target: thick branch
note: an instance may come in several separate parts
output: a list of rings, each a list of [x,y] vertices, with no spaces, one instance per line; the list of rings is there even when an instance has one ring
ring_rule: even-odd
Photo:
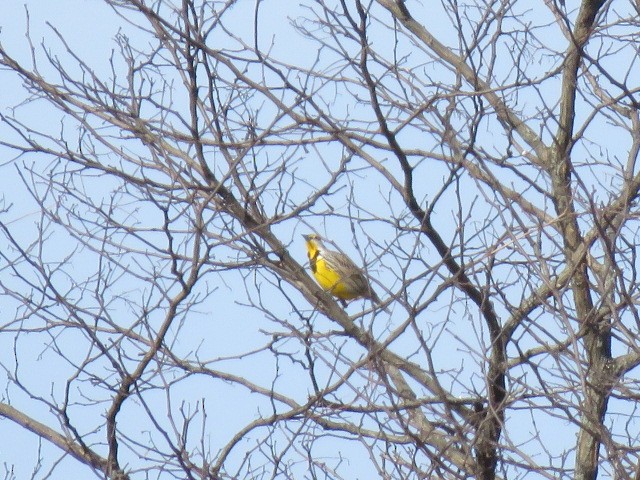
[[[604,4],[604,0],[583,0],[573,33],[573,40],[568,49],[564,69],[561,95],[559,125],[552,154],[549,159],[549,171],[552,181],[552,193],[560,224],[564,246],[564,254],[569,271],[574,272],[571,285],[574,299],[577,317],[587,329],[584,338],[589,364],[589,373],[586,384],[582,415],[582,425],[579,435],[576,462],[576,479],[584,480],[597,478],[598,469],[598,455],[601,439],[597,433],[602,426],[609,394],[605,379],[608,374],[608,364],[611,358],[611,336],[607,327],[595,321],[592,314],[594,309],[589,282],[586,257],[581,258],[578,264],[574,263],[574,254],[584,243],[577,220],[571,176],[573,169],[570,155],[575,117],[578,72],[582,57],[582,51],[590,36],[597,13]]]
[[[117,471],[110,471],[108,461],[85,447],[74,442],[60,433],[28,416],[11,406],[5,403],[0,403],[0,416],[8,419],[27,429],[42,438],[50,442],[82,463],[87,465],[107,476],[110,478],[120,480],[125,480],[130,477],[121,470]]]

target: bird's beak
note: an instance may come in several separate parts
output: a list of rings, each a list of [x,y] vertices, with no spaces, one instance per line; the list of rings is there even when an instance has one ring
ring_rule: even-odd
[[[310,235],[302,235],[305,240],[305,241],[309,241],[310,239],[310,237],[309,239]]]

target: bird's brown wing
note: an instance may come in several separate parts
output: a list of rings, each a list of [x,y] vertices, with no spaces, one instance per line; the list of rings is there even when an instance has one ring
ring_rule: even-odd
[[[323,255],[329,267],[338,273],[342,281],[348,290],[352,291],[359,296],[372,299],[375,303],[380,303],[380,300],[372,288],[364,272],[346,255],[340,252],[326,251]]]

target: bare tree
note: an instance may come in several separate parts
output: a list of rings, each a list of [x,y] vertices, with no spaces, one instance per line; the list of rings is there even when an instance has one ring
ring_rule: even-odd
[[[3,170],[11,182],[0,211],[1,362],[3,386],[0,413],[4,432],[30,431],[39,449],[30,471],[34,478],[56,478],[84,464],[99,478],[597,478],[639,478],[640,428],[635,418],[640,387],[634,368],[640,363],[637,258],[640,129],[638,47],[640,3],[620,1],[443,1],[438,5],[400,0],[308,1],[296,6],[274,1],[104,0],[118,28],[110,58],[85,58],[54,24],[40,45],[27,24],[27,55],[17,53],[5,38],[0,48],[1,76],[22,85],[21,94],[2,114]],[[345,309],[315,283],[308,270],[301,235],[316,230],[364,266],[386,309],[356,299]],[[6,478],[13,478],[23,459],[5,462]]]

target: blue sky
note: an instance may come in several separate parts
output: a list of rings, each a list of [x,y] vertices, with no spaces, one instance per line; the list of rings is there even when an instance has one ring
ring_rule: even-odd
[[[3,222],[10,226],[20,242],[28,247],[43,226],[54,247],[41,253],[48,265],[65,264],[56,278],[58,288],[69,290],[69,297],[89,311],[105,301],[104,318],[132,326],[146,301],[151,306],[144,319],[155,329],[162,321],[167,305],[160,292],[145,282],[161,264],[167,277],[167,264],[140,239],[163,244],[161,211],[148,202],[136,202],[137,191],[101,175],[80,175],[77,186],[99,206],[107,208],[114,194],[119,203],[116,216],[137,226],[150,226],[136,241],[116,231],[103,239],[148,251],[149,256],[120,254],[114,243],[108,263],[69,235],[58,224],[41,219],[39,208],[18,174],[29,175],[26,165],[43,175],[66,173],[56,159],[29,154],[15,159],[15,153],[1,146],[0,183],[4,196]],[[291,325],[303,328],[308,314],[317,332],[331,331],[336,326],[316,313],[294,288],[284,288],[295,307],[287,303],[272,273],[218,270],[212,265],[205,281],[193,294],[199,304],[172,326],[167,341],[176,355],[221,372],[237,375],[305,403],[309,393],[308,374],[294,355],[274,357],[266,347],[272,340],[279,351],[299,353],[300,344]],[[438,263],[434,250],[409,231],[396,239],[394,224],[368,221],[373,214],[388,218],[409,216],[399,198],[367,163],[356,156],[348,164],[349,171],[330,195],[321,199],[301,218],[284,219],[273,228],[301,265],[307,262],[300,234],[314,230],[329,237],[359,263],[368,264],[378,292],[397,290],[401,273],[416,274]],[[212,376],[163,369],[162,358],[149,367],[148,383],[168,386],[144,394],[145,404],[134,399],[125,403],[120,422],[124,431],[140,442],[161,441],[155,429],[146,409],[173,412],[175,420],[195,413],[204,433],[205,449],[212,457],[243,425],[271,414],[273,405],[260,395]],[[74,420],[102,454],[105,450],[102,416],[109,405],[109,392],[92,383],[98,378],[114,379],[112,369],[79,330],[59,329],[51,336],[35,333],[14,338],[0,335],[0,353],[4,366],[13,365],[14,352],[19,361],[18,373],[26,386],[46,400],[63,401],[65,384],[81,362],[91,359],[87,368],[72,386]],[[48,2],[28,1],[29,27],[41,74],[57,81],[42,56],[42,46],[78,73],[52,28],[57,29],[71,49],[103,79],[111,78],[111,57],[119,68],[117,36],[127,37],[133,45],[147,46],[150,40],[98,0]],[[445,387],[456,394],[469,395],[471,388],[484,389],[480,365],[487,334],[473,309],[445,294],[419,320]],[[481,246],[494,241],[501,247],[496,257],[512,258],[500,235],[523,235],[511,217],[513,232],[483,230],[485,219],[502,213],[491,203],[495,192],[465,177],[457,192],[448,191],[438,205],[435,226],[455,239],[459,222],[470,231],[469,246]],[[350,155],[335,143],[327,145],[256,150],[257,169],[287,159],[290,176],[282,174],[280,185],[290,189],[291,198],[284,211],[314,190],[308,186],[327,181],[339,160]],[[297,4],[282,11],[273,0],[261,2],[260,45],[272,45],[271,54],[294,64],[310,66],[318,59],[329,64],[338,57],[325,49],[318,55],[310,41],[302,41],[282,25],[310,12]],[[13,464],[15,479],[31,475],[35,456],[41,447],[45,472],[61,454],[57,449],[3,420],[0,427],[11,434],[0,436],[0,464]],[[530,440],[534,427],[539,430],[542,446],[561,451],[574,442],[575,426],[559,421],[536,422],[520,411],[511,412],[517,427],[507,431],[514,446]],[[2,21],[1,42],[16,57],[29,63],[26,13],[22,5],[5,3],[0,9]],[[591,149],[586,141],[576,146],[577,158],[589,162],[591,157],[624,159],[629,140],[601,119],[587,133],[595,139],[603,132],[612,140],[602,149]],[[33,128],[47,130],[53,135],[78,126],[41,101],[21,107],[15,115]],[[330,337],[323,346],[341,349],[342,359],[319,355],[318,376],[326,386],[339,380],[332,368],[342,372],[364,352],[351,343]],[[449,172],[442,163],[414,156],[418,201],[429,202]],[[425,77],[441,75],[449,82],[455,76],[437,71],[438,63],[410,43],[382,36],[371,40],[381,51],[392,52],[392,46],[407,55],[407,65],[422,64]],[[370,109],[354,101],[360,86],[354,85],[352,98],[350,89],[338,90],[326,109],[346,121],[371,122]],[[251,40],[254,2],[241,1],[233,9],[232,33],[211,40],[226,48],[232,34]],[[445,11],[412,4],[412,11],[442,40],[456,46]],[[70,225],[101,218],[88,205],[76,205],[70,192],[47,192],[46,204],[67,206]],[[521,346],[537,345],[531,331],[544,337],[562,333],[562,322],[541,312],[522,334]],[[13,385],[2,396],[30,414],[59,428],[44,403],[29,400]],[[517,100],[524,116],[533,114],[557,99],[558,77],[542,83],[543,99],[533,95]],[[450,152],[419,128],[409,128],[400,137],[403,145],[440,155]],[[505,136],[495,121],[480,124],[479,141],[490,154],[501,155],[507,149]],[[393,306],[391,316],[377,315],[360,319],[382,338],[405,320],[402,310]],[[0,114],[27,96],[12,74],[0,70],[4,92],[0,99]],[[16,298],[2,298],[3,325],[24,314],[26,323],[42,321]],[[606,200],[606,183],[616,168],[596,166],[582,177],[597,187],[596,198]],[[73,460],[65,459],[49,478],[88,478],[88,470]],[[514,174],[504,173],[504,181],[550,210],[550,202]],[[395,351],[424,362],[417,339],[405,334],[392,344]],[[349,451],[347,472],[361,479],[368,452],[360,445]],[[357,398],[357,393],[370,387],[366,373],[360,373],[339,391],[343,398]],[[522,60],[533,62],[532,73],[542,76],[560,61],[555,57],[542,55]],[[238,446],[233,465],[241,464],[246,451],[260,464],[259,446],[247,438]],[[540,2],[540,12],[532,15],[530,3],[522,2],[522,17],[545,25],[552,20]],[[177,219],[176,236],[187,256],[193,241],[186,224]],[[524,284],[515,269],[504,276],[510,284],[507,295],[517,300]],[[319,457],[339,465],[329,436],[317,444]],[[258,429],[257,439],[271,432],[278,449],[285,447],[289,431]],[[229,261],[237,252],[222,245],[215,247],[212,263]],[[388,152],[367,150],[395,174],[399,170]],[[422,297],[427,299],[442,279],[434,267]],[[263,198],[267,210],[281,207],[278,192],[266,191]],[[64,319],[66,309],[52,303],[42,315]],[[259,293],[270,316],[245,305]],[[122,465],[138,466],[138,456],[123,447]],[[545,39],[564,45],[557,30],[540,28]],[[541,227],[540,243],[552,251],[553,234]],[[170,433],[181,428],[161,415],[155,419]],[[435,86],[408,95],[412,101],[435,94]],[[496,66],[494,75],[510,78],[510,63]],[[133,368],[141,355],[135,348],[125,363]],[[222,220],[214,215],[207,218],[213,235]],[[174,106],[185,107],[185,96],[177,87]],[[144,155],[142,145],[127,143],[128,152]],[[212,148],[212,167],[227,168]],[[269,119],[275,109],[266,105],[257,119]],[[464,131],[466,118],[453,117],[453,127]],[[16,135],[1,126],[0,138],[11,141]],[[356,301],[348,310],[353,315],[368,304]],[[114,283],[104,297],[99,290],[107,279]],[[535,383],[530,372],[523,372],[520,381]],[[13,272],[0,264],[0,274],[10,279]],[[199,449],[200,432],[194,432],[191,442]],[[520,151],[509,160],[526,163]],[[318,89],[331,90],[331,82],[323,86],[318,79]],[[180,82],[174,71],[165,80]],[[498,304],[499,313],[508,316],[508,309]],[[37,278],[25,265],[22,274]],[[464,221],[457,219],[459,200]],[[536,171],[525,164],[520,172]],[[517,17],[504,28],[515,28]],[[421,295],[418,285],[409,295]],[[293,468],[305,473],[305,464]]]

